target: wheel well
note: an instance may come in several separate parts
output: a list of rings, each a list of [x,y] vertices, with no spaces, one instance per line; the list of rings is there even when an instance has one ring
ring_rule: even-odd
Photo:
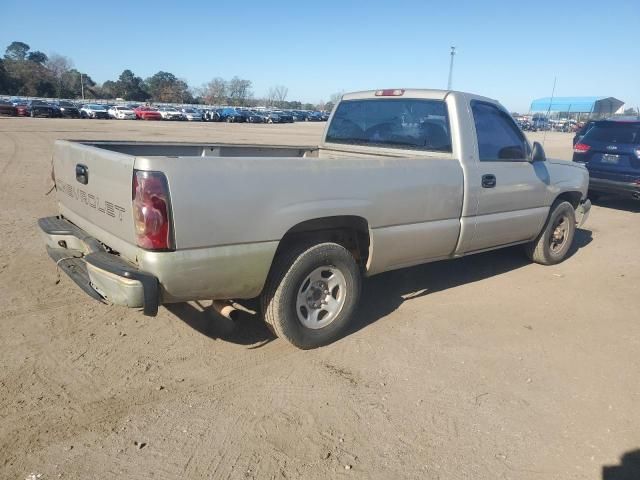
[[[277,255],[293,243],[304,241],[331,242],[341,245],[351,252],[359,265],[365,266],[368,260],[370,239],[368,222],[363,217],[355,216],[333,216],[308,220],[300,223],[288,230],[280,241],[276,254]]]
[[[557,197],[555,201],[567,201],[573,205],[574,209],[578,207],[582,198],[582,193],[574,191],[567,191],[569,192],[564,192]]]

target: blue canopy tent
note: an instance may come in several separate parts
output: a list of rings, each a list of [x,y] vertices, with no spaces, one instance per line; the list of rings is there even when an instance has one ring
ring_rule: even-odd
[[[613,115],[625,103],[613,97],[556,97],[552,98],[548,97],[535,100],[531,103],[530,111],[534,112],[573,113],[577,114],[586,113],[595,116],[602,116]]]

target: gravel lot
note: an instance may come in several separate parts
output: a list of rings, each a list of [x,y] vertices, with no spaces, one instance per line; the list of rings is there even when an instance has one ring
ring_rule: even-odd
[[[53,196],[45,195],[51,184],[49,166],[54,139],[122,139],[316,144],[325,124],[264,125],[97,121],[0,118],[0,309],[4,331],[0,336],[0,478],[21,479],[40,472],[44,479],[326,478],[515,479],[601,479],[603,466],[620,465],[622,455],[640,447],[640,298],[639,203],[606,200],[594,207],[589,221],[579,233],[572,257],[556,267],[533,265],[515,248],[383,274],[366,282],[357,324],[350,335],[329,347],[302,352],[273,337],[259,321],[248,316],[234,325],[205,309],[209,302],[169,306],[152,319],[120,307],[105,306],[91,300],[64,276],[57,285],[55,265],[47,257],[35,223],[38,217],[57,213]],[[548,133],[546,140],[547,155],[570,159],[571,134]]]

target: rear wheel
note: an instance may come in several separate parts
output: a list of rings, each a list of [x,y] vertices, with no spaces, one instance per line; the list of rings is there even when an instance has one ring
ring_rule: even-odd
[[[262,311],[266,322],[276,335],[285,339],[297,347],[303,349],[310,349],[331,343],[343,335],[352,318],[360,295],[361,277],[359,269],[352,254],[342,246],[334,243],[321,243],[317,244],[301,244],[276,258],[261,298]]]
[[[565,259],[573,243],[576,227],[575,211],[573,205],[566,201],[556,201],[552,206],[548,217],[543,229],[535,240],[525,246],[525,250],[530,259],[537,263],[545,265],[551,265],[559,263]]]

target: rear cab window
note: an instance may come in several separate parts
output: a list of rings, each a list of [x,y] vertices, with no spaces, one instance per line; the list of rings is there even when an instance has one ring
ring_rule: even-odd
[[[452,152],[452,145],[449,118],[446,103],[441,100],[419,99],[392,99],[364,99],[344,100],[340,102],[334,114],[325,139],[326,142],[350,145],[383,147],[441,152]]]

